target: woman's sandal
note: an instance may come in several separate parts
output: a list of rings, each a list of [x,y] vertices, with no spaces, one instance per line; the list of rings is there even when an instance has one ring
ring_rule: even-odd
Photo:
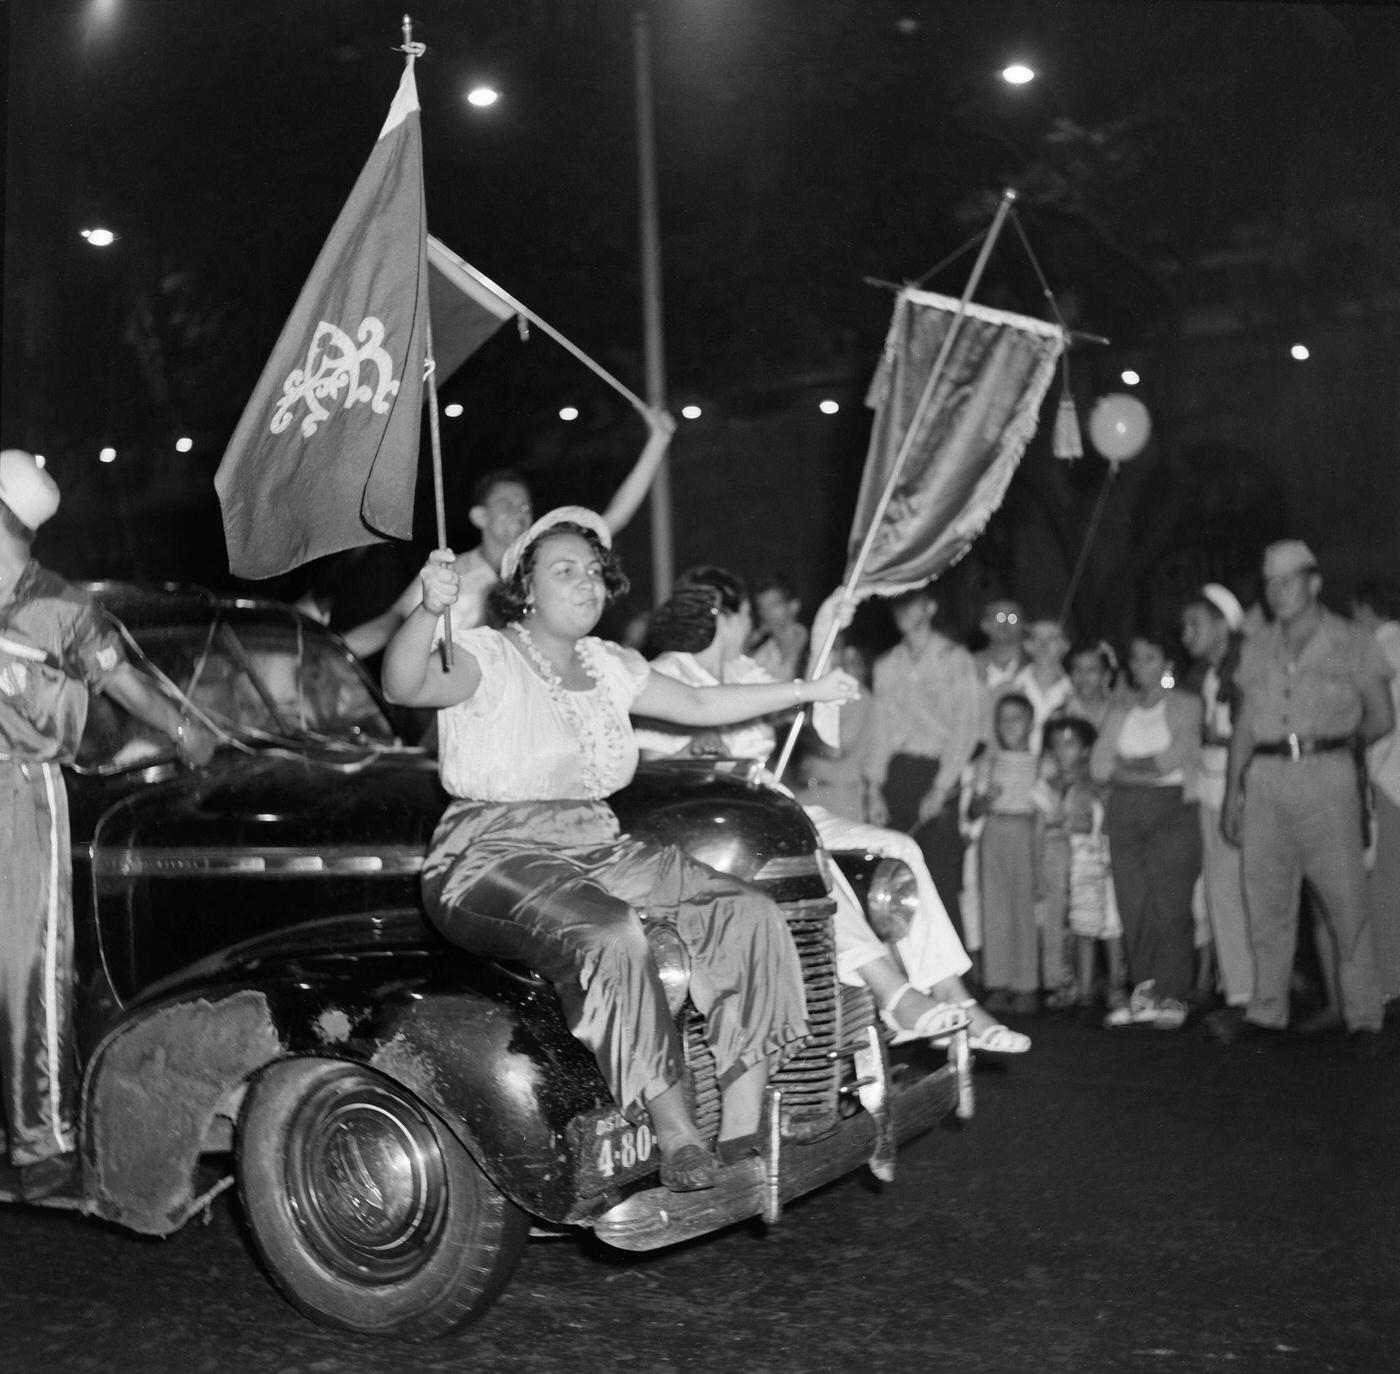
[[[881,1016],[885,1024],[893,1033],[891,1044],[897,1045],[918,1039],[934,1040],[948,1036],[968,1026],[970,1019],[963,1005],[937,1001],[921,1015],[912,1028],[901,1027],[893,1011],[907,992],[916,991],[911,984],[905,982],[887,999],[881,1010]]]
[[[727,1167],[758,1155],[762,1149],[763,1138],[761,1134],[756,1132],[745,1136],[718,1140],[716,1147],[716,1155],[720,1167]]]
[[[1016,1054],[1028,1052],[1032,1043],[1029,1036],[1014,1030],[1000,1023],[996,1023],[979,1032],[974,1031],[969,1033],[968,1045],[970,1050],[1006,1054]]]
[[[718,1165],[714,1156],[701,1145],[688,1142],[669,1155],[663,1154],[659,1172],[662,1185],[671,1192],[691,1192],[707,1190],[716,1186]]]
[[[969,1030],[968,1043],[969,1050],[978,1050],[988,1053],[1017,1054],[1029,1051],[1032,1043],[1031,1038],[1000,1023],[995,1023],[980,1031]],[[969,999],[955,1004],[959,1009],[966,1011],[977,1006],[975,999]],[[950,1042],[951,1036],[945,1036],[936,1043],[944,1047]]]

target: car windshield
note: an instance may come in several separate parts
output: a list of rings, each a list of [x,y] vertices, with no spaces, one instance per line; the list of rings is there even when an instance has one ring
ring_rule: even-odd
[[[247,744],[293,740],[335,747],[391,746],[396,743],[395,732],[383,713],[365,675],[343,644],[295,619],[282,623],[219,613],[203,623],[147,625],[135,629],[135,638],[147,662],[185,697],[193,711],[225,735]],[[128,712],[108,696],[97,692],[90,700],[89,717],[76,762],[83,770],[108,771],[173,754],[169,739]]]

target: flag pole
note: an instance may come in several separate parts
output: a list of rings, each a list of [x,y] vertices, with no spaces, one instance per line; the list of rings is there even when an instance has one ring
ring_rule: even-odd
[[[808,669],[812,677],[820,676],[828,662],[843,620],[851,608],[854,589],[873,549],[874,543],[898,482],[913,450],[917,429],[929,406],[973,296],[977,289],[993,248],[1018,195],[1013,188],[1005,188],[960,300],[910,420],[883,490],[874,510],[861,546],[844,579],[839,605],[817,656]],[[807,712],[801,711],[794,719],[773,772],[775,780],[780,780],[792,755]]]
[[[441,451],[440,426],[431,315],[429,309],[426,322],[424,363],[430,439],[430,457],[433,481],[437,548],[447,548],[444,481]],[[425,52],[425,45],[413,42],[411,15],[404,13],[401,24],[406,64],[411,68],[416,58]],[[444,631],[442,654],[444,671],[451,670],[454,662],[450,607],[442,613]]]

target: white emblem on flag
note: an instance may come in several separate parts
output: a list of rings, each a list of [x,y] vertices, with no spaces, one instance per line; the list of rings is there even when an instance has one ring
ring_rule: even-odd
[[[368,402],[375,413],[382,414],[390,409],[388,398],[398,393],[399,381],[393,377],[393,360],[383,346],[385,327],[377,317],[366,317],[358,328],[359,348],[344,330],[323,320],[318,324],[303,369],[295,369],[284,379],[282,395],[270,425],[272,434],[280,434],[290,425],[297,402],[305,401],[308,412],[300,426],[303,437],[311,438],[331,412],[319,402],[326,398],[333,404],[345,390],[343,408],[348,409],[358,402]],[[375,385],[361,383],[361,370],[374,368]]]

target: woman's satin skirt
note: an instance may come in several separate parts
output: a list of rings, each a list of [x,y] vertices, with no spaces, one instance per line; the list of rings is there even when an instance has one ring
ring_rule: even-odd
[[[704,1017],[722,1088],[766,1058],[774,1068],[807,1033],[800,961],[779,907],[760,891],[692,859],[676,846],[653,847],[621,835],[615,815],[605,803],[582,801],[497,804],[458,800],[450,805],[437,829],[423,872],[426,911],[445,936],[469,952],[523,962],[555,985],[571,1030],[593,1053],[618,1104],[632,1120],[642,1119],[645,1103],[681,1079],[680,1044],[644,931],[645,922],[664,921],[674,928],[691,959],[690,999]]]

